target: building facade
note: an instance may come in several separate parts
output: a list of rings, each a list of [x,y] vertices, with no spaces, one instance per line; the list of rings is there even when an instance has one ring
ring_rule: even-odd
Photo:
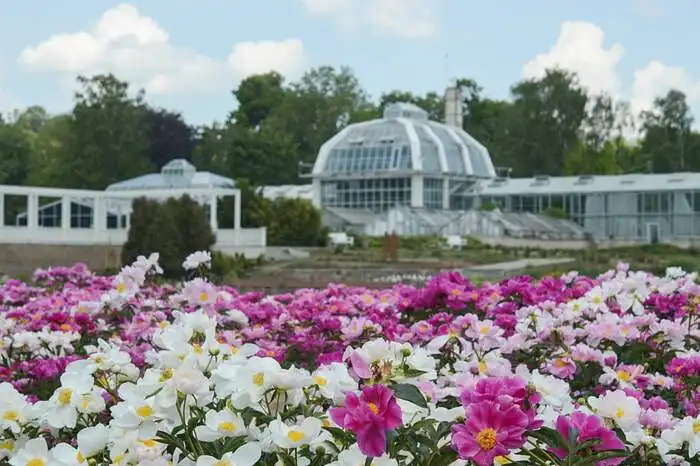
[[[232,180],[206,172],[197,172],[193,166],[184,160],[173,160],[158,173],[146,175],[114,184],[102,191],[16,186],[0,186],[0,243],[13,244],[33,244],[79,246],[119,246],[125,244],[130,224],[131,207],[134,200],[141,197],[160,200],[188,195],[205,208],[212,229],[216,236],[215,248],[227,253],[241,253],[250,257],[257,257],[266,251],[266,228],[240,228],[241,210],[240,193]]]
[[[597,240],[627,240],[637,242],[677,241],[700,237],[700,173],[675,173],[671,174],[638,174],[566,177],[502,178],[482,182],[466,195],[469,203],[489,204],[509,212],[527,212],[537,214],[553,214],[562,213],[583,227]]]
[[[401,206],[436,209],[460,209],[463,199],[459,194],[479,179],[496,177],[496,172],[487,149],[461,128],[429,120],[426,112],[413,104],[397,103],[386,106],[382,119],[348,125],[321,147],[312,171],[314,204],[321,207],[360,209],[378,212]]]

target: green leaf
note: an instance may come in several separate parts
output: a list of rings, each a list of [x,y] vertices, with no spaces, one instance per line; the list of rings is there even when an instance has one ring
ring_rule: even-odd
[[[418,406],[423,408],[427,408],[428,406],[426,399],[417,387],[413,385],[407,384],[395,384],[390,387],[393,391],[396,397],[403,400],[408,401]]]
[[[598,453],[582,458],[578,459],[574,464],[574,466],[582,466],[595,465],[599,462],[607,459],[618,458],[623,458],[628,456],[628,452],[625,450],[609,450],[602,452]]]
[[[448,444],[442,447],[437,455],[433,457],[428,466],[447,466],[455,462],[458,458],[457,452]]]

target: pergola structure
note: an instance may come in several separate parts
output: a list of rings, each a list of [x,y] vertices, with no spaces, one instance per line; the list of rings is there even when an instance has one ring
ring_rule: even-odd
[[[255,258],[264,252],[266,245],[266,228],[240,228],[241,211],[240,190],[233,188],[211,187],[171,187],[155,189],[139,189],[100,191],[20,186],[0,186],[0,243],[20,244],[75,245],[123,245],[126,241],[129,227],[133,200],[142,197],[161,200],[188,195],[205,207],[209,217],[209,221],[217,240],[215,248],[230,253],[241,253]],[[233,225],[224,229],[219,223],[219,201],[233,197]]]

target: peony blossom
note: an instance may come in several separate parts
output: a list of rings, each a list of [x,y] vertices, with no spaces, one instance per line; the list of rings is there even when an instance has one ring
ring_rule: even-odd
[[[482,401],[470,405],[467,414],[467,419],[465,423],[452,426],[452,445],[462,459],[471,460],[480,466],[488,466],[492,465],[496,457],[508,455],[512,449],[521,447],[525,442],[524,436],[528,420],[527,415],[515,404],[506,407],[491,401]]]
[[[380,457],[386,452],[386,444],[387,432],[392,431],[402,424],[402,412],[392,392],[388,387],[379,384],[363,387],[360,396],[354,393],[348,393],[345,399],[345,406],[331,409],[329,413],[333,421],[340,426],[351,431],[356,434],[359,447],[362,453],[371,457]]]

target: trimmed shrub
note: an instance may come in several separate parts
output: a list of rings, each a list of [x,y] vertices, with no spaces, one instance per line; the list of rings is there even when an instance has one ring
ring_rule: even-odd
[[[182,262],[192,252],[210,250],[215,242],[215,236],[212,231],[204,208],[187,195],[177,199],[171,198],[164,203],[144,198],[136,199],[133,204],[133,209],[127,241],[122,250],[122,265],[130,264],[140,255],[148,255],[157,251],[160,255],[160,264],[164,271],[164,276],[171,278],[179,278],[184,276],[185,272],[182,268]]]

